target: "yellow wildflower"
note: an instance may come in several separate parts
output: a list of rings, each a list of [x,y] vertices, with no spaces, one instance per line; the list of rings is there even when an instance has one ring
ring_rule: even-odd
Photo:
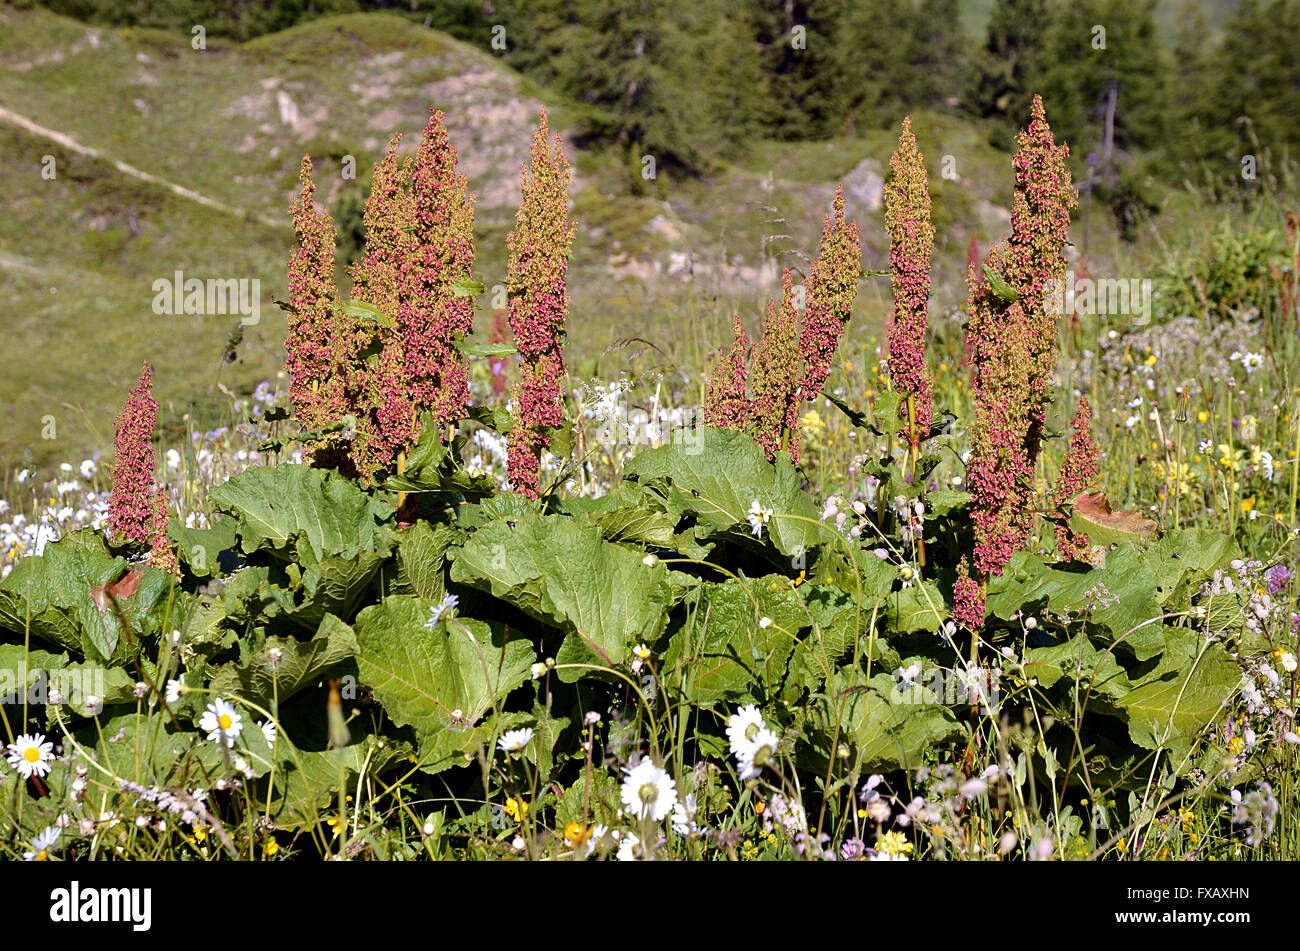
[[[878,836],[876,843],[876,849],[892,855],[906,855],[912,851],[912,845],[902,833],[895,831],[890,831]]]

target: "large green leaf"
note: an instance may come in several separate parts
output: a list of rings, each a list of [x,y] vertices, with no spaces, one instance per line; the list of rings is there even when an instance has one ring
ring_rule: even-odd
[[[391,719],[398,725],[411,725],[419,740],[421,768],[431,774],[462,762],[461,755],[469,742],[485,741],[475,731],[489,711],[529,677],[531,664],[537,659],[530,644],[521,638],[507,640],[507,630],[474,620],[453,619],[428,626],[434,601],[395,595],[361,612],[355,625],[359,651],[358,663],[362,682],[369,685]]]
[[[829,585],[807,585],[799,589],[813,624],[802,637],[791,660],[791,675],[798,673],[803,684],[818,685],[835,669],[837,661],[852,650],[859,634],[866,635],[870,627],[873,615],[871,602],[860,603],[854,595]],[[896,669],[900,663],[898,651],[879,635],[864,641],[863,656],[869,654],[874,662],[888,670]]]
[[[1207,726],[1217,720],[1224,705],[1241,681],[1241,672],[1220,644],[1208,641],[1198,633],[1182,628],[1165,627],[1164,632],[1164,649],[1158,666],[1139,681],[1132,691],[1117,699],[1116,704],[1128,715],[1130,735],[1135,743],[1149,749],[1165,747],[1174,766],[1181,766],[1194,741]]]
[[[448,550],[463,539],[463,533],[444,525],[432,526],[427,522],[421,521],[400,532],[398,538],[397,557],[403,579],[415,596],[438,601],[445,597],[445,574]]]
[[[721,700],[762,701],[773,695],[784,675],[788,661],[802,630],[810,626],[811,620],[804,603],[784,578],[770,576],[746,582],[735,580],[698,587],[695,597],[688,596],[688,619],[672,637],[662,660],[665,672],[680,667],[685,698],[697,703],[711,703]],[[769,618],[772,624],[760,628],[762,618]]]
[[[747,517],[754,500],[774,513],[769,523],[761,528],[761,537],[770,540],[781,553],[794,558],[834,538],[832,531],[819,523],[820,510],[799,485],[799,478],[788,456],[779,453],[776,464],[769,463],[762,449],[747,435],[733,430],[707,427],[675,434],[673,443],[641,453],[625,466],[624,479],[636,481],[658,495],[666,511],[677,519],[688,514],[713,531],[699,536],[702,540],[714,534],[733,533],[748,537],[752,532]]]
[[[1141,560],[1154,579],[1156,600],[1168,610],[1178,610],[1186,607],[1188,595],[1192,592],[1192,585],[1208,577],[1215,568],[1224,566],[1239,555],[1239,550],[1231,537],[1222,533],[1205,529],[1189,529],[1168,534],[1141,552]]]
[[[664,627],[673,597],[663,564],[645,565],[639,553],[604,540],[599,530],[564,516],[530,516],[516,520],[495,520],[478,529],[462,549],[452,567],[451,580],[485,590],[540,621],[555,626],[567,634],[555,658],[562,663],[621,664],[636,641],[654,641]],[[560,670],[561,680],[572,681],[583,675],[581,670]]]
[[[372,776],[414,760],[409,745],[370,735],[359,742],[337,749],[314,751],[297,750],[283,734],[276,746],[278,769],[272,796],[271,814],[278,828],[289,829],[314,825],[333,813],[329,808],[336,802],[341,786],[348,795],[355,791],[357,776],[362,773]],[[258,789],[259,800],[265,803],[266,791],[264,782]]]
[[[387,503],[366,494],[351,482],[303,465],[284,465],[250,468],[210,491],[212,505],[239,518],[240,545],[246,554],[267,547],[288,558],[293,554],[287,550],[296,540],[298,557],[305,566],[333,554],[348,555],[360,550],[374,550],[381,547],[382,523],[390,519],[394,511]]]
[[[175,542],[180,561],[197,577],[216,577],[221,574],[220,563],[222,553],[229,552],[237,547],[238,521],[230,518],[217,519],[208,528],[189,528],[173,518],[168,527],[168,534]]]
[[[221,696],[242,698],[270,709],[273,699],[282,704],[301,690],[313,685],[325,675],[350,661],[357,655],[358,645],[352,629],[333,615],[325,615],[316,634],[311,640],[270,636],[263,647],[242,663],[229,663],[218,668],[211,678],[211,688]],[[272,661],[272,650],[279,651],[278,664]]]
[[[1050,687],[1063,678],[1068,682],[1078,681],[1090,685],[1093,692],[1119,698],[1132,689],[1127,673],[1116,660],[1113,652],[1099,652],[1084,635],[1078,634],[1055,645],[1039,648],[1030,648],[1025,651],[1023,662],[1026,673],[1044,687]]]
[[[348,618],[365,593],[380,566],[388,557],[387,550],[379,551],[362,551],[349,555],[330,556],[309,565],[302,573],[301,583],[287,590],[270,584],[263,587],[263,595],[277,600],[287,618],[302,627],[314,631],[328,614]],[[296,574],[296,566],[291,565],[289,570]]]
[[[24,558],[0,584],[0,626],[22,634],[30,620],[31,636],[96,660],[122,659],[138,651],[138,637],[158,630],[165,616],[174,581],[165,573],[149,567],[136,568],[128,575],[126,559],[110,554],[101,536],[92,529],[83,529],[45,546],[42,556]]]
[[[824,762],[838,721],[839,742],[847,744],[856,755],[858,770],[910,769],[920,765],[927,749],[960,733],[961,728],[948,708],[940,704],[928,689],[920,686],[903,692],[901,700],[893,699],[898,691],[894,679],[887,673],[874,674],[869,681],[859,669],[842,668],[827,683],[826,699],[804,710],[802,733],[815,758]]]
[[[1089,569],[1055,567],[1028,553],[1017,553],[1001,575],[991,580],[986,604],[989,612],[1003,619],[1044,602],[1052,612],[1073,617],[1087,616],[1091,623],[1107,630],[1125,652],[1130,652],[1140,661],[1158,655],[1163,643],[1159,622],[1153,621],[1163,613],[1156,592],[1156,580],[1139,550],[1129,544],[1109,553],[1103,566]]]

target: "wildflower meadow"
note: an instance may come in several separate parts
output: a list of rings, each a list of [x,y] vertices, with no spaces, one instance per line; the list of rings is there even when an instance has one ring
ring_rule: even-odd
[[[922,149],[928,114],[896,114],[880,162],[884,244],[872,243],[849,181],[815,207],[823,224],[803,260],[783,259],[752,310],[715,297],[664,330],[697,343],[618,362],[635,340],[592,354],[573,338],[572,311],[584,277],[572,264],[588,227],[575,203],[573,149],[545,107],[533,112],[511,220],[485,238],[453,114],[427,101],[423,130],[373,149],[355,258],[340,264],[346,227],[320,170],[334,160],[322,151],[301,157],[270,295],[283,322],[282,370],[224,400],[220,422],[159,401],[165,371],[137,358],[122,367],[113,432],[83,457],[18,465],[0,481],[0,856],[13,861],[151,860],[954,861],[1280,860],[1300,856],[1300,729],[1296,724],[1300,451],[1300,222],[1284,183],[1223,214],[1223,227],[1168,238],[1149,268],[1099,273],[1082,251],[1081,218],[1093,193],[1054,126],[1051,96],[1030,95],[996,166],[1010,214],[955,267],[941,240],[953,188]],[[1109,273],[1151,276],[1126,309],[1098,305],[1121,289]]]

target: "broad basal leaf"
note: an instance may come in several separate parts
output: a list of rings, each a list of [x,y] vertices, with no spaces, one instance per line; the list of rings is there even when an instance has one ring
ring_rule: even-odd
[[[687,620],[672,637],[663,659],[664,671],[680,668],[685,698],[697,703],[710,703],[726,699],[738,702],[761,701],[774,694],[784,675],[788,661],[802,630],[810,626],[810,616],[802,600],[785,579],[772,576],[747,582],[732,580],[719,584],[702,585],[687,598]],[[765,617],[771,624],[760,625]]]
[[[304,641],[289,637],[269,636],[262,648],[242,663],[228,663],[218,668],[211,678],[211,687],[219,696],[244,698],[269,709],[274,699],[282,704],[303,689],[312,686],[327,674],[354,659],[358,651],[358,644],[351,628],[333,615],[326,615],[314,637]],[[278,652],[278,659],[273,660],[273,651]]]
[[[663,564],[647,566],[638,552],[607,542],[595,526],[578,524],[565,516],[530,516],[516,520],[496,520],[483,526],[469,539],[452,565],[451,580],[479,588],[568,634],[555,658],[561,663],[589,663],[615,665],[623,663],[631,646],[640,641],[652,642],[663,629],[672,597]],[[583,674],[580,670],[560,670],[560,679],[572,682]]]
[[[932,746],[959,734],[962,730],[950,710],[937,702],[930,702],[929,691],[920,688],[901,691],[901,700],[894,700],[899,691],[893,678],[887,673],[876,674],[868,681],[861,671],[849,667],[836,672],[826,687],[827,700],[808,707],[802,729],[804,739],[816,757],[824,763],[838,719],[839,742],[849,744],[860,771],[881,771],[900,768],[909,769],[921,765],[924,752]]]
[[[305,565],[332,555],[381,548],[382,524],[390,519],[393,511],[387,503],[369,496],[348,480],[328,476],[323,470],[289,464],[249,469],[210,491],[210,499],[215,507],[238,518],[241,549],[247,554],[267,547],[288,558],[293,541]]]
[[[512,690],[527,680],[536,657],[530,643],[521,638],[506,640],[506,631],[480,621],[455,619],[428,626],[434,601],[397,595],[362,611],[355,626],[359,649],[358,665],[362,682],[370,686],[393,722],[413,727],[419,740],[421,768],[430,774],[458,764],[467,736],[496,705],[501,703]]]
[[[779,454],[776,464],[769,463],[762,449],[747,435],[733,430],[704,427],[690,432],[679,431],[671,444],[643,452],[627,464],[623,475],[659,495],[668,514],[678,518],[689,514],[716,533],[752,534],[748,514],[754,501],[774,513],[757,538],[770,539],[779,551],[788,556],[799,556],[832,539],[832,532],[820,524],[818,507],[799,487],[798,477],[787,455]]]
[[[1241,680],[1240,670],[1219,644],[1207,641],[1198,633],[1182,628],[1166,627],[1164,631],[1165,642],[1159,665],[1139,681],[1133,690],[1116,700],[1116,704],[1127,713],[1132,740],[1147,749],[1166,748],[1174,767],[1184,766],[1183,761],[1192,744],[1209,723],[1213,723]]]

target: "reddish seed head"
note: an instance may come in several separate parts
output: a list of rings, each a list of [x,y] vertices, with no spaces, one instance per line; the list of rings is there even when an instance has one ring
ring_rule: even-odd
[[[568,188],[571,172],[557,136],[551,146],[546,111],[542,110],[530,151],[530,162],[521,174],[522,201],[517,213],[516,230],[509,235],[509,280],[517,289],[510,301],[510,323],[520,355],[520,379],[514,396],[516,423],[510,435],[508,458],[509,480],[514,489],[535,498],[540,493],[538,456],[550,445],[549,429],[562,424],[561,400],[564,377],[563,347],[568,303],[567,264],[576,225],[568,216]]]
[[[708,425],[745,431],[752,421],[752,407],[747,397],[747,364],[750,348],[740,316],[734,316],[734,340],[732,346],[721,358],[706,385],[703,413],[704,422]]]
[[[805,284],[807,295],[800,332],[800,355],[806,368],[801,395],[804,400],[815,400],[821,392],[851,313],[856,296],[861,270],[860,236],[856,223],[845,221],[842,185],[837,186],[832,215],[825,218],[819,253]]]
[[[915,446],[929,433],[932,415],[932,384],[925,360],[928,325],[928,300],[930,289],[930,267],[934,241],[928,181],[923,159],[910,128],[910,118],[905,118],[898,148],[891,158],[891,178],[885,187],[886,224],[890,234],[891,281],[895,297],[894,314],[889,337],[889,375],[893,387],[906,402],[908,409],[899,436]]]
[[[165,493],[154,483],[155,457],[153,442],[157,405],[151,393],[152,369],[146,362],[137,385],[130,392],[122,413],[117,419],[115,437],[116,460],[109,502],[108,532],[112,538],[152,545],[149,563],[175,574],[179,571],[166,532],[167,514]]]
[[[973,631],[980,631],[984,626],[985,607],[983,595],[979,583],[969,576],[969,566],[964,555],[958,565],[958,577],[954,587],[954,602],[952,617],[958,623]]]
[[[1072,433],[1068,453],[1059,472],[1054,494],[1055,501],[1061,504],[1070,502],[1093,485],[1096,479],[1099,450],[1090,432],[1090,406],[1087,397],[1083,395],[1080,399],[1072,424]],[[1090,544],[1087,534],[1072,532],[1067,526],[1055,525],[1058,542],[1058,554],[1064,559],[1090,560]]]
[[[971,431],[972,451],[968,472],[976,534],[975,567],[983,575],[1000,574],[1012,555],[1025,544],[1033,524],[1030,516],[1034,470],[1042,441],[1056,355],[1057,327],[1043,302],[1048,283],[1064,274],[1063,246],[1068,237],[1070,209],[1078,202],[1065,161],[1067,147],[1055,145],[1043,114],[1041,100],[1036,98],[1030,128],[1019,135],[1019,149],[1013,161],[1016,176],[1010,239],[991,248],[985,263],[1019,294],[1015,302],[1003,299],[972,268],[967,339],[976,416]]]
[[[798,407],[802,399],[803,364],[799,348],[798,316],[795,310],[791,270],[784,271],[782,296],[779,304],[774,300],[770,301],[759,346],[750,373],[753,397],[754,437],[772,460],[783,446],[797,461],[800,442]]]

